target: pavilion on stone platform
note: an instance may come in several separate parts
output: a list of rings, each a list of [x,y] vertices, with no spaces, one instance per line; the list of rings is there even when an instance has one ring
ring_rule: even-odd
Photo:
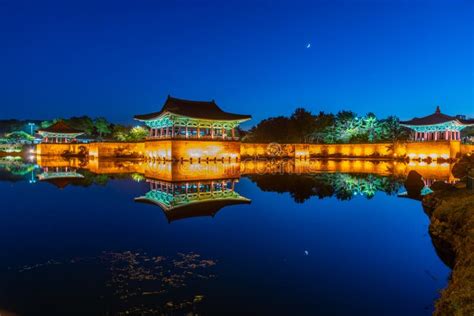
[[[68,143],[75,142],[77,137],[84,134],[84,132],[73,128],[68,125],[63,121],[59,121],[46,128],[40,129],[39,128],[38,133],[43,137],[42,142],[45,143]]]
[[[134,116],[135,119],[145,123],[150,129],[149,139],[191,139],[214,140],[238,140],[239,136],[236,129],[241,123],[251,119],[251,115],[243,115],[225,112],[213,101],[195,101],[180,99],[169,96],[160,111],[148,114]]]
[[[412,139],[416,141],[438,141],[443,140],[447,141],[454,140],[461,140],[461,130],[469,126],[474,125],[474,120],[468,120],[460,116],[451,116],[441,113],[439,105],[436,109],[435,113],[421,118],[414,118],[408,121],[400,122],[401,125],[413,130],[413,134]]]

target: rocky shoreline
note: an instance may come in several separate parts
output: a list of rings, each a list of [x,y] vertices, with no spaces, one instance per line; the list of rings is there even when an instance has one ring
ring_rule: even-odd
[[[474,315],[474,190],[466,188],[466,181],[464,181],[454,186],[441,187],[423,198],[422,203],[426,213],[430,218],[429,232],[439,256],[453,270],[448,285],[442,292],[435,305],[434,315]],[[467,176],[474,168],[474,155],[463,157],[453,169],[454,176],[467,180]]]

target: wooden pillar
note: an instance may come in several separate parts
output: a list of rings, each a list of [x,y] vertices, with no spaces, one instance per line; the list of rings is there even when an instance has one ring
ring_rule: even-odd
[[[236,138],[235,137],[235,128],[232,128],[231,131],[232,139]]]
[[[225,137],[225,130],[223,127],[221,130],[222,135],[222,139],[226,138]]]
[[[215,128],[211,127],[211,139],[214,139],[214,129]]]
[[[197,127],[197,138],[200,138],[200,127]]]
[[[188,138],[188,126],[186,126],[185,129],[185,138]]]

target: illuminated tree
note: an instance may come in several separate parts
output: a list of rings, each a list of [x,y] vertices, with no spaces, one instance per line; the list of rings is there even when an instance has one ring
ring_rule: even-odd
[[[146,138],[148,134],[148,130],[144,127],[140,126],[136,126],[131,129],[129,133],[129,140],[135,141],[142,140]]]
[[[114,125],[112,129],[112,136],[115,140],[122,141],[126,141],[128,138],[129,133],[130,129],[122,125]]]

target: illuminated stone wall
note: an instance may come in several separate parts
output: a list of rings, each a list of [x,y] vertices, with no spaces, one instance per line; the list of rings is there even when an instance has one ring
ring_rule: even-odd
[[[406,156],[412,159],[428,159],[426,158],[436,159],[440,158],[445,159],[453,159],[457,157],[460,152],[460,141],[438,141],[436,142],[412,142],[402,143],[398,144],[395,148],[395,154],[398,156]]]
[[[37,145],[36,144],[35,152],[37,155],[50,156],[58,156],[62,155],[66,152],[71,152],[69,153],[77,154],[79,151],[79,146],[84,146],[88,152],[88,144],[67,144],[45,143],[41,143]]]
[[[298,158],[321,157],[333,158],[342,157],[365,158],[393,158],[408,157],[411,159],[436,159],[440,158],[445,159],[452,159],[456,158],[461,154],[469,152],[474,152],[474,145],[461,145],[459,141],[438,141],[436,142],[412,142],[390,143],[368,144],[280,144],[272,143],[268,144],[258,143],[243,143],[241,147],[241,153],[242,159],[260,157],[273,157],[278,158],[283,157]]]
[[[171,140],[163,140],[155,141],[149,140],[151,141],[145,141],[145,157],[148,159],[159,160],[157,159],[162,160],[170,161],[171,159],[171,152],[172,148],[171,144]]]
[[[145,152],[145,144],[142,142],[98,142],[89,144],[89,156],[102,158],[107,157],[128,157],[132,156],[139,157],[143,157]]]
[[[145,150],[145,144],[142,142],[133,142],[129,143],[123,142],[98,142],[96,143],[91,143],[85,144],[81,143],[69,144],[41,143],[37,145],[35,151],[37,155],[44,156],[59,156],[67,152],[71,154],[79,154],[83,147],[84,152],[91,157],[100,157],[104,158],[108,157],[112,158],[125,156],[128,157],[132,156],[143,157]]]
[[[391,149],[394,145],[385,143],[383,144],[280,144],[272,143],[268,144],[258,143],[243,143],[241,147],[241,157],[288,157],[300,158],[317,157],[335,157],[339,156],[344,157],[392,157]]]
[[[81,144],[38,144],[36,148],[36,154],[46,156],[59,156],[67,152],[78,155],[82,146],[90,157],[110,158],[119,157],[144,157],[148,159],[169,161],[176,160],[224,160],[231,160],[260,157],[289,158],[306,158],[313,157],[342,158],[346,157],[361,158],[393,158],[408,157],[412,159],[453,159],[470,152],[474,152],[474,145],[465,145],[457,141],[417,142],[369,144],[309,144],[243,143],[231,141],[165,140],[150,140],[150,141],[130,143],[118,142],[112,142]]]
[[[174,160],[198,161],[215,160],[213,159],[229,161],[227,160],[235,161],[240,158],[240,142],[232,141],[210,141],[188,140],[158,140],[154,141],[145,141],[145,156],[150,159],[157,159],[169,161]]]

